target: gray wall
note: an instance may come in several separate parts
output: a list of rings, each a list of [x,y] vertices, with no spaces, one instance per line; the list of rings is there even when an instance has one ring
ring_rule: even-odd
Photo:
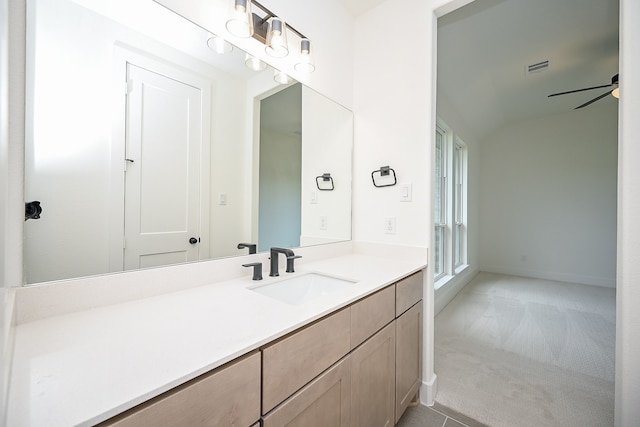
[[[583,109],[513,124],[501,129],[481,143],[480,158],[480,268],[485,271],[611,287],[615,287],[616,239],[617,132],[617,102],[612,98]]]

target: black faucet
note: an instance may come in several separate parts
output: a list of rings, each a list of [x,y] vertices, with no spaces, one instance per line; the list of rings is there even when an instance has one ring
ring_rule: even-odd
[[[246,243],[240,243],[237,245],[237,249],[249,248],[249,254],[256,254],[256,244]]]
[[[302,257],[300,256],[296,256],[291,249],[284,248],[272,247],[270,250],[270,272],[269,276],[274,277],[279,276],[278,267],[278,254],[283,253],[287,258],[287,265],[286,272],[290,273],[294,272],[294,260]]]

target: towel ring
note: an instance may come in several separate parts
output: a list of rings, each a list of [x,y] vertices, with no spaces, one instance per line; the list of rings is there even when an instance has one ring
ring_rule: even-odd
[[[371,174],[372,181],[374,186],[378,188],[384,187],[393,186],[397,184],[396,174],[394,169],[393,169],[388,166],[382,166],[379,170],[373,171]],[[389,176],[391,172],[393,177],[393,182],[388,184],[378,185],[376,181],[376,174],[379,174],[379,177]]]

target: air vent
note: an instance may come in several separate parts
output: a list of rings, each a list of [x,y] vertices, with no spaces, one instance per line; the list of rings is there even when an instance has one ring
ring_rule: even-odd
[[[525,74],[527,75],[544,71],[548,69],[550,65],[550,61],[549,60],[545,60],[540,62],[528,65],[525,68]]]

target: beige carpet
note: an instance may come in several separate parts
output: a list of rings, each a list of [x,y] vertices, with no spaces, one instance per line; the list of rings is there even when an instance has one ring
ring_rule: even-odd
[[[480,273],[435,319],[435,370],[438,377],[437,403],[491,426],[578,426],[613,426],[614,395],[615,289],[484,273]]]

